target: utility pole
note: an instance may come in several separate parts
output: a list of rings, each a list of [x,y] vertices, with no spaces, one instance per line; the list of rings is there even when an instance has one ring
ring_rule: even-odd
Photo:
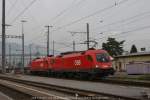
[[[53,39],[53,55],[55,54],[54,50],[55,52],[55,43]]]
[[[12,67],[13,65],[12,69],[15,70],[16,63],[16,59],[14,55],[13,60]]]
[[[9,68],[11,68],[11,44],[9,44]]]
[[[73,51],[75,51],[75,41],[73,41]]]
[[[89,23],[87,23],[87,51],[89,48]]]
[[[24,58],[25,60],[24,55],[24,23],[28,21],[24,20],[21,20],[22,26],[22,71],[24,74]]]
[[[47,33],[47,57],[49,54],[49,28],[54,26],[48,26],[50,25],[44,27],[47,27],[48,32]]]
[[[32,60],[32,44],[29,45],[30,55],[30,64]]]
[[[6,61],[5,52],[5,0],[3,0],[2,3],[2,73],[5,73],[5,59]]]

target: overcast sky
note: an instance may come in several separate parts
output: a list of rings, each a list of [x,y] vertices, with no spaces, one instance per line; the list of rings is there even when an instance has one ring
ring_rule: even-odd
[[[42,47],[46,47],[46,35],[47,29],[43,26],[50,25],[54,26],[50,30],[50,42],[51,40],[50,46],[52,49],[52,40],[56,41],[55,48],[58,51],[67,51],[72,50],[72,42],[74,39],[77,44],[76,47],[77,50],[85,50],[87,46],[79,43],[86,41],[86,34],[75,34],[73,37],[68,31],[82,32],[86,32],[86,23],[89,23],[90,27],[90,39],[95,40],[99,43],[98,44],[97,48],[101,48],[101,44],[106,41],[108,37],[114,37],[118,40],[125,40],[124,49],[128,51],[132,44],[135,44],[139,48],[146,47],[147,50],[150,50],[150,5],[150,0],[6,0],[6,23],[12,25],[11,27],[7,27],[6,32],[9,35],[21,35],[21,20],[23,19],[27,21],[24,25],[25,41],[25,45],[28,45],[32,43],[38,45]],[[11,39],[7,39],[7,42],[21,43],[21,40]],[[0,5],[2,5],[2,0],[1,0]],[[0,15],[2,10],[0,8]]]

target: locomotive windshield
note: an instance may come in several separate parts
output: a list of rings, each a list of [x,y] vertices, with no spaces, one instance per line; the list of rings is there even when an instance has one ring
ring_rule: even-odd
[[[96,54],[96,58],[98,62],[110,62],[109,54],[105,53],[101,54]]]

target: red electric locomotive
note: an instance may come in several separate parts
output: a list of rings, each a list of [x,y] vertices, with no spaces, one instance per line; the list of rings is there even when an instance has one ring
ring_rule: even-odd
[[[52,76],[59,76],[76,77],[84,77],[84,78],[88,77],[93,78],[98,76],[99,77],[107,76],[110,75],[114,74],[114,70],[112,67],[111,57],[112,58],[105,50],[100,50],[90,49],[92,50],[82,51],[70,52],[62,53],[59,55],[55,57],[53,56],[45,57],[40,59],[36,59],[31,62],[30,67],[31,67],[30,69],[32,73],[39,73],[43,72],[47,73]]]

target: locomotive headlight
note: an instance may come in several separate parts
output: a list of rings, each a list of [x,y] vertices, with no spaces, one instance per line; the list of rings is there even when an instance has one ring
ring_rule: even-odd
[[[102,67],[106,68],[110,66],[105,65]]]
[[[100,66],[97,65],[94,67],[98,68]]]

